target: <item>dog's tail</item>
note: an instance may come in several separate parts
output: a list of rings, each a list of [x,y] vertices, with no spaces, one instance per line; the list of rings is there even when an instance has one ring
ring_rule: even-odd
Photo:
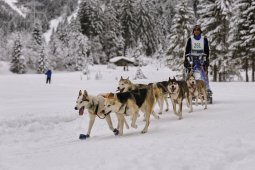
[[[155,104],[158,99],[160,94],[161,94],[159,89],[156,85],[155,87],[155,83],[153,83],[151,87],[150,85],[148,89],[148,95],[146,96],[150,99],[147,99],[150,101],[151,107],[152,108],[154,108]]]
[[[149,86],[149,88],[151,88],[153,94],[152,94],[154,97],[155,101],[158,101],[159,98],[162,94],[162,92],[160,88],[158,88],[157,83],[150,83]]]

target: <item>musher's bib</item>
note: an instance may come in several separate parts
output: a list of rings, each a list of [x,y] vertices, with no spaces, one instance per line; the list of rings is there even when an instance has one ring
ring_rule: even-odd
[[[204,53],[204,38],[205,37],[201,36],[200,40],[196,40],[192,35],[191,40],[191,54],[193,55],[197,55],[203,53]]]

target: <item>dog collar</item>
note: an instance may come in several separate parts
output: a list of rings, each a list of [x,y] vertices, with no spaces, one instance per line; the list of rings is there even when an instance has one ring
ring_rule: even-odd
[[[109,115],[112,111],[110,111],[104,114],[105,116],[105,117]]]

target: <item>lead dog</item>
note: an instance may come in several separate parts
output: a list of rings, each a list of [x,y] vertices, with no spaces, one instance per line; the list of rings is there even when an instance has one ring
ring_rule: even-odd
[[[149,85],[145,84],[135,84],[130,81],[129,78],[125,79],[124,80],[122,76],[121,77],[119,81],[119,84],[117,89],[121,92],[126,92],[132,90],[138,89],[141,88],[145,88],[152,85],[155,99],[157,102],[160,108],[160,109],[159,113],[157,114],[153,111],[153,116],[158,119],[159,117],[159,115],[158,114],[162,114],[164,102],[165,100],[167,107],[166,111],[168,111],[169,106],[167,100],[168,91],[167,90],[167,81],[160,82],[154,83],[150,83]]]
[[[185,81],[177,81],[174,76],[174,78],[172,79],[169,77],[167,89],[168,89],[170,96],[173,107],[174,113],[180,118],[178,119],[182,119],[182,111],[183,99],[186,98],[187,104],[190,110],[190,112],[192,112],[191,95],[190,97],[189,92],[187,84]],[[176,108],[177,103],[179,105],[179,109],[177,113]]]
[[[105,110],[106,114],[108,114],[113,111],[119,115],[118,117],[120,124],[120,129],[119,131],[120,135],[123,135],[123,129],[124,123],[123,119],[125,115],[129,115],[133,118],[132,119],[131,127],[136,128],[137,128],[136,122],[138,115],[140,109],[144,114],[145,116],[145,121],[146,121],[144,129],[143,128],[142,133],[146,133],[148,130],[149,125],[150,121],[150,116],[153,110],[153,109],[155,102],[154,96],[153,94],[153,90],[151,86],[147,86],[149,87],[128,91],[129,92],[117,93],[110,93],[106,96],[105,97]]]
[[[198,99],[202,100],[201,101],[202,107],[205,101],[205,108],[203,109],[207,109],[207,94],[206,85],[204,81],[202,80],[196,80],[194,75],[192,73],[188,75],[187,79],[186,83],[187,81],[188,88],[191,96],[194,97],[195,97],[196,101],[196,105],[198,105]]]
[[[110,115],[105,115],[103,114],[104,104],[104,97],[101,95],[94,96],[90,95],[89,96],[86,90],[83,91],[83,93],[80,89],[79,94],[76,103],[75,110],[79,110],[79,114],[80,116],[83,115],[85,108],[88,111],[90,120],[89,121],[89,125],[88,130],[86,135],[80,135],[80,139],[85,139],[89,137],[91,132],[91,130],[95,121],[96,116],[97,116],[102,119],[105,118],[106,121],[111,131],[116,135],[118,135],[119,132],[118,127],[115,130],[113,127]],[[126,122],[125,121],[127,128],[129,128]]]

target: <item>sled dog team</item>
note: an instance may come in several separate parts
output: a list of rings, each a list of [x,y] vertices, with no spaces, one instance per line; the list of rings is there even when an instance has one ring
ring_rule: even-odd
[[[193,74],[189,74],[186,81],[181,81],[174,78],[167,81],[158,82],[146,84],[135,84],[130,81],[129,78],[125,79],[122,76],[119,81],[118,93],[106,93],[95,96],[89,94],[86,90],[82,91],[80,89],[76,103],[75,110],[79,110],[79,116],[83,115],[85,109],[87,109],[89,116],[89,125],[87,134],[81,134],[79,139],[85,139],[89,137],[96,117],[106,120],[110,130],[116,135],[123,135],[124,123],[128,130],[129,126],[125,118],[127,116],[131,116],[131,128],[137,128],[136,122],[140,111],[144,113],[144,117],[145,125],[141,133],[147,133],[150,122],[150,117],[151,113],[156,119],[159,119],[159,115],[163,113],[164,102],[167,106],[165,111],[169,111],[169,105],[167,99],[169,96],[172,103],[174,113],[179,119],[183,118],[182,114],[183,100],[185,99],[190,112],[193,112],[192,99],[195,99],[197,106],[199,98],[201,100],[201,104],[205,105],[203,109],[207,109],[207,95],[205,82],[201,80],[196,80]],[[114,128],[111,119],[111,115],[112,111],[116,114],[118,122],[116,128]],[[159,113],[154,112],[154,107],[157,103],[159,107]]]

